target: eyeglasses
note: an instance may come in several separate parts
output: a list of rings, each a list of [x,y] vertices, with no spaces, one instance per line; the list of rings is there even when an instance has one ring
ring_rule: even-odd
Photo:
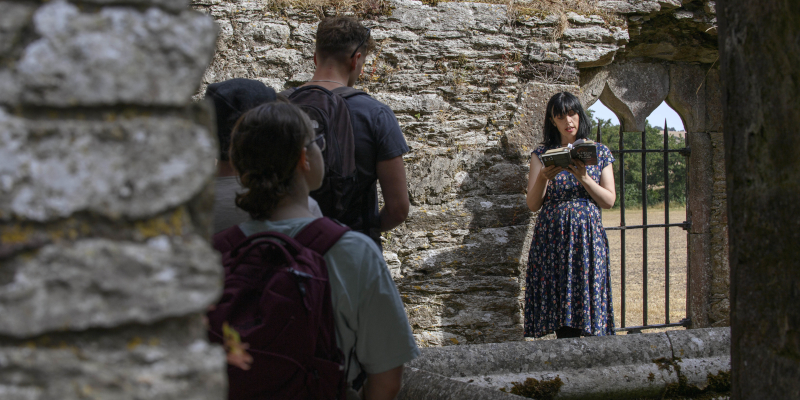
[[[320,151],[324,151],[326,148],[326,141],[324,135],[320,135],[316,136],[313,140],[306,145],[306,147],[310,146],[312,143],[316,143]]]
[[[368,28],[366,37],[360,42],[351,55],[350,58],[353,58],[356,54],[359,48],[364,45],[367,40],[369,39],[371,31],[371,28]]]

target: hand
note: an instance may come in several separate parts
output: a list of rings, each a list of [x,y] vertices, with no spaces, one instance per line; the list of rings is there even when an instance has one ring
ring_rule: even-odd
[[[556,175],[557,175],[561,172],[564,171],[564,168],[555,165],[551,165],[542,169],[541,173],[548,181],[554,179]]]
[[[572,164],[569,165],[566,170],[574,176],[578,181],[582,183],[586,182],[586,179],[591,179],[587,173],[586,166],[583,161],[578,159],[574,159]]]

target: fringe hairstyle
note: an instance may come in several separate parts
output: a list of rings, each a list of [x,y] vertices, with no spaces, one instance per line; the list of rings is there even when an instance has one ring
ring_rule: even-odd
[[[576,139],[584,139],[588,138],[591,131],[591,121],[585,112],[578,98],[569,92],[560,92],[551,97],[546,107],[546,114],[543,129],[544,146],[547,148],[553,148],[561,146],[561,136],[557,127],[552,123],[552,118],[559,117],[565,115],[570,111],[575,111],[579,116],[579,126],[576,135]]]

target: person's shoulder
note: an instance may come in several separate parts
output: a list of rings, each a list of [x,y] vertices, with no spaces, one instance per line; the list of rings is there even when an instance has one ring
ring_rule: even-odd
[[[596,142],[597,146],[597,150],[598,154],[607,157],[613,157],[610,149],[605,144],[598,142]]]
[[[598,161],[600,161],[601,167],[605,167],[610,163],[614,163],[615,159],[612,152],[607,146],[600,142],[596,142],[597,144],[597,149]]]
[[[354,107],[358,110],[369,112],[372,112],[380,110],[387,110],[391,111],[390,107],[372,96],[368,93],[360,90],[359,93],[346,98],[349,107]]]
[[[533,149],[532,154],[534,154],[538,156],[541,156],[547,149],[544,144],[539,144]]]
[[[333,249],[342,250],[353,255],[368,256],[377,256],[382,257],[381,252],[373,240],[366,235],[362,233],[350,230],[345,233],[333,247]]]
[[[603,151],[610,151],[608,147],[604,144],[600,142],[596,142],[596,144],[598,148],[598,150]]]

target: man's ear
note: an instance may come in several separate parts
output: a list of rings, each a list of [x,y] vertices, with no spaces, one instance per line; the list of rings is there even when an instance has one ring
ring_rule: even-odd
[[[317,55],[316,50],[313,55],[313,61],[315,65],[315,67],[318,66],[317,59]]]
[[[357,67],[358,61],[362,54],[361,52],[356,52],[355,56],[350,59],[350,71],[352,71],[356,69]]]

